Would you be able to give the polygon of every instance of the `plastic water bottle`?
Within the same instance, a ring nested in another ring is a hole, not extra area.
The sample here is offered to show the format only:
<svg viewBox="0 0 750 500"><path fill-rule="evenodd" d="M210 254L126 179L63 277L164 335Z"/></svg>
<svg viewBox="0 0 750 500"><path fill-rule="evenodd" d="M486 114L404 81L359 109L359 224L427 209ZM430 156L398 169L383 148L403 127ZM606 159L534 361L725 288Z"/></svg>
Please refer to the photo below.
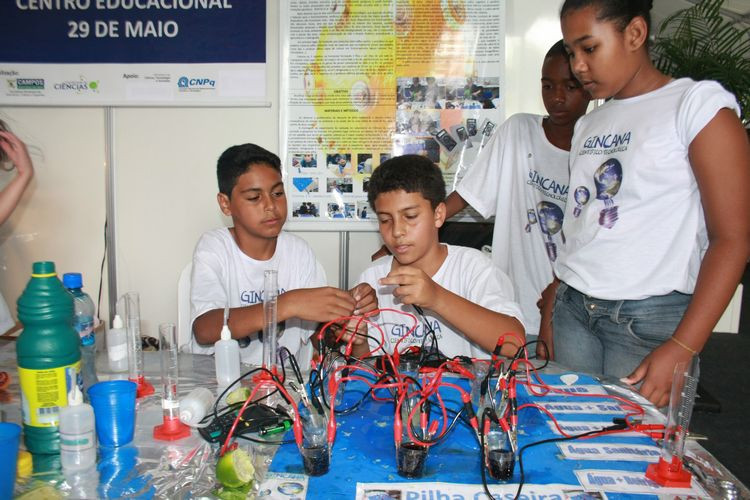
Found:
<svg viewBox="0 0 750 500"><path fill-rule="evenodd" d="M112 327L106 332L106 340L109 366L112 372L124 372L128 371L128 358L127 333L124 327L122 319L119 315L115 315L112 323Z"/></svg>
<svg viewBox="0 0 750 500"><path fill-rule="evenodd" d="M185 397L180 400L180 420L184 423L191 426L196 426L208 413L214 401L215 397L209 389L202 387L198 387L189 392Z"/></svg>
<svg viewBox="0 0 750 500"><path fill-rule="evenodd" d="M220 334L221 339L214 344L215 352L215 368L217 384L220 389L226 388L233 384L240 376L240 356L239 345L237 340L231 338L231 333L225 321Z"/></svg>
<svg viewBox="0 0 750 500"><path fill-rule="evenodd" d="M72 327L73 299L58 279L53 262L34 262L31 278L17 302L18 316L24 328L16 343L17 360L20 384L25 447L34 455L35 468L41 454L57 458L59 467L59 410L68 405L68 396L77 384L81 357L79 336Z"/></svg>
<svg viewBox="0 0 750 500"><path fill-rule="evenodd" d="M63 277L63 284L69 291L74 299L74 317L73 326L80 336L81 348L81 372L83 383L83 391L86 396L89 387L98 382L95 365L96 354L94 329L95 307L91 297L82 290L82 278L80 273L65 273Z"/></svg>
<svg viewBox="0 0 750 500"><path fill-rule="evenodd" d="M61 463L64 470L68 471L83 470L92 467L96 462L95 419L93 409L89 404L83 403L82 393L75 387L73 396L69 400L69 405L61 409L59 427L60 437Z"/></svg>

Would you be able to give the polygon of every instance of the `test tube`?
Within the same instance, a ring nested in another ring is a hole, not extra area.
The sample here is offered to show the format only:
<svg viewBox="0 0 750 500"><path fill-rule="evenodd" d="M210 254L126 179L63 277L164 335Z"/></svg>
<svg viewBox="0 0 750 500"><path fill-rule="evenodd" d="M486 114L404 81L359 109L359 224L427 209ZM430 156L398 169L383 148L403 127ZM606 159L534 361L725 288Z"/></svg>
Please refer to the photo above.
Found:
<svg viewBox="0 0 750 500"><path fill-rule="evenodd" d="M276 370L277 358L277 321L278 289L278 272L275 270L266 270L264 273L264 281L263 304L264 320L262 360L262 366L272 371Z"/></svg>
<svg viewBox="0 0 750 500"><path fill-rule="evenodd" d="M179 420L178 380L179 376L178 365L178 349L175 324L166 323L159 326L159 341L161 372L163 391L162 403L163 415L163 423L154 428L154 438L161 440L176 440L190 435L190 429Z"/></svg>
<svg viewBox="0 0 750 500"><path fill-rule="evenodd" d="M695 401L699 376L699 357L695 354L690 361L678 363L675 367L667 417L667 423L662 444L661 456L658 463L649 465L645 476L660 485L672 487L691 487L691 473L683 467L683 461L685 442Z"/></svg>
<svg viewBox="0 0 750 500"><path fill-rule="evenodd" d="M123 297L126 315L126 326L128 341L128 363L129 379L137 384L137 396L138 398L155 393L152 385L146 381L143 370L143 357L140 330L140 319L139 296L137 292L128 292Z"/></svg>

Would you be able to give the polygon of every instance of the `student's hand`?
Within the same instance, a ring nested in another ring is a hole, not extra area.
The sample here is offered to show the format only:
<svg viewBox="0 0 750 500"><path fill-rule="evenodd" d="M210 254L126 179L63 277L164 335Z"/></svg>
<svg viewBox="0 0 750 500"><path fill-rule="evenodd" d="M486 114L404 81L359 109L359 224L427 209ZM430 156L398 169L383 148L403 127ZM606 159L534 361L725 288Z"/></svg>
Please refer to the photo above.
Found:
<svg viewBox="0 0 750 500"><path fill-rule="evenodd" d="M556 296L556 291L559 285L559 281L555 279L543 291L540 298L537 302L537 306L540 311L540 321L539 340L543 341L546 345L547 349L542 346L540 341L536 345L536 354L541 359L554 360L553 334L552 317Z"/></svg>
<svg viewBox="0 0 750 500"><path fill-rule="evenodd" d="M668 405L673 378L674 369L677 364L691 359L692 354L674 342L668 340L650 353L630 375L621 381L633 385L642 382L639 393L658 407L662 407Z"/></svg>
<svg viewBox="0 0 750 500"><path fill-rule="evenodd" d="M348 292L332 287L298 289L289 291L279 296L280 307L288 308L285 317L295 317L305 320L320 322L327 322L340 317L351 316L355 307L356 301Z"/></svg>
<svg viewBox="0 0 750 500"><path fill-rule="evenodd" d="M538 359L545 360L554 360L553 329L551 320L546 320L543 317L540 326L538 341L536 344L535 350ZM545 343L543 345L541 341Z"/></svg>
<svg viewBox="0 0 750 500"><path fill-rule="evenodd" d="M353 315L362 315L372 311L378 308L378 304L377 295L374 289L367 283L360 283L350 290L349 293L355 300Z"/></svg>
<svg viewBox="0 0 750 500"><path fill-rule="evenodd" d="M441 288L423 271L415 267L408 266L404 266L390 272L387 276L379 280L379 283L383 285L398 285L393 291L393 295L399 299L403 304L411 304L430 309L435 310L438 297L438 293Z"/></svg>
<svg viewBox="0 0 750 500"><path fill-rule="evenodd" d="M10 161L14 164L20 177L30 179L33 174L33 165L26 146L16 135L9 131L0 131L0 145Z"/></svg>
<svg viewBox="0 0 750 500"><path fill-rule="evenodd" d="M379 250L376 251L371 257L371 261L374 261L384 256L389 255L390 255L390 251L388 249L385 245L382 245Z"/></svg>

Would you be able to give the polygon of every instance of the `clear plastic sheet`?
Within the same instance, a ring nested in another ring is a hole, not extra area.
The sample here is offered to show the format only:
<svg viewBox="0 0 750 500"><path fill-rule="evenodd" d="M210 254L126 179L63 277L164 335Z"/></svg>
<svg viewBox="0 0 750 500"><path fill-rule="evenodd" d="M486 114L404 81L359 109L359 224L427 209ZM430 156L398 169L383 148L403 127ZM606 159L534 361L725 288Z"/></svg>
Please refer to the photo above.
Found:
<svg viewBox="0 0 750 500"><path fill-rule="evenodd" d="M97 467L90 470L71 473L56 470L41 472L37 468L31 478L16 483L15 495L34 492L39 495L55 491L61 496L69 498L145 498L184 499L216 498L215 466L220 445L212 445L203 440L195 428L190 437L173 442L157 441L153 438L153 428L162 423L161 390L157 389L156 394L138 400L135 436L131 444L117 448L98 447ZM179 397L183 396L196 387L206 387L216 394L213 356L181 354L179 356ZM4 343L0 353L0 370L11 373L12 383L5 391L0 391L0 408L6 421L21 422L20 405L14 343ZM256 472L254 488L248 497L253 498L277 447L252 445L248 441L237 440L238 444L252 457ZM144 352L145 377L159 389L160 369L158 352ZM127 378L127 373L113 373L108 370L106 354L97 358L97 369L100 380Z"/></svg>
<svg viewBox="0 0 750 500"><path fill-rule="evenodd" d="M98 463L95 469L67 475L60 472L35 472L31 478L16 483L15 495L36 491L38 498L136 498L191 499L216 498L215 466L220 445L206 443L194 429L190 437L174 442L154 441L152 428L162 422L161 394L158 389L156 394L139 400L138 405L135 437L131 444L118 448L99 447ZM685 464L713 498L750 498L750 491L708 452L693 440L688 440ZM182 397L196 387L205 387L216 394L213 356L181 354L179 356L179 396ZM9 372L12 378L10 386L0 392L0 410L4 421L21 422L20 402L14 342L0 341L0 370ZM237 443L251 455L255 469L255 482L248 498L256 496L276 450L277 446L252 444L239 439ZM647 422L664 422L665 416L645 400L618 381L605 378L602 383L608 392L635 400L645 408ZM153 383L158 383L160 375L158 352L144 352L145 376ZM108 370L106 354L100 355L96 363L100 380L127 378L127 373L113 373ZM544 372L561 374L567 371L552 363Z"/></svg>

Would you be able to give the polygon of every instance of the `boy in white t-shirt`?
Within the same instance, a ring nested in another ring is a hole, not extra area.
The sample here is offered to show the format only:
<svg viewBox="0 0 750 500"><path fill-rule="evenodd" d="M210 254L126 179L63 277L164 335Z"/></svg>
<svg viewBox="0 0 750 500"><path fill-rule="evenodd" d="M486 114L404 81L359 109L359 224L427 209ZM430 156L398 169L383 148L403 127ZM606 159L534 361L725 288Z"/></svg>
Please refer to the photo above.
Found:
<svg viewBox="0 0 750 500"><path fill-rule="evenodd" d="M542 67L541 92L547 116L520 113L512 116L497 130L457 187L446 199L447 217L451 217L469 204L484 217L495 216L492 246L492 261L511 278L516 291L516 297L527 322L527 335L532 339L537 335L545 342L551 356L553 352L551 327L552 305L554 301L553 264L565 239L560 230L568 196L569 173L568 166L570 143L575 123L586 111L590 98L572 74L564 46L561 39L551 47L545 56ZM549 353L538 343L535 352L544 358ZM548 300L539 302L543 295ZM541 312L539 306L546 306Z"/></svg>
<svg viewBox="0 0 750 500"><path fill-rule="evenodd" d="M384 310L390 308L410 313L418 317L418 327L399 344L398 351L410 346L421 346L425 335L434 331L438 350L450 358L459 355L488 359L500 336L508 332L518 333L518 338L506 338L501 353L507 356L515 354L524 337L521 311L513 297L513 289L509 279L478 250L438 243L438 231L445 219L445 184L440 169L425 156L405 155L385 161L373 172L368 189L368 200L377 216L380 234L391 254L375 261L360 277L360 281L371 285L377 292L380 314L372 320L381 327L385 338L374 328L370 328L370 348L375 349L383 340L385 350L390 353L412 326L408 316Z"/></svg>
<svg viewBox="0 0 750 500"><path fill-rule="evenodd" d="M228 324L233 337L240 340L242 362L260 365L262 351L263 303L264 270L278 270L278 321L286 323L281 330L278 345L289 349L302 367L308 366L312 355L312 346L309 341L318 323L341 317L368 312L378 307L374 291L368 284L359 285L347 292L326 285L325 273L308 244L299 237L281 231L288 213L279 157L253 143L229 147L217 161L217 174L219 187L218 202L222 212L232 218L233 227L216 229L203 234L194 251L191 285L192 352L213 353L212 344L218 340L224 317L224 308L229 305Z"/></svg>

